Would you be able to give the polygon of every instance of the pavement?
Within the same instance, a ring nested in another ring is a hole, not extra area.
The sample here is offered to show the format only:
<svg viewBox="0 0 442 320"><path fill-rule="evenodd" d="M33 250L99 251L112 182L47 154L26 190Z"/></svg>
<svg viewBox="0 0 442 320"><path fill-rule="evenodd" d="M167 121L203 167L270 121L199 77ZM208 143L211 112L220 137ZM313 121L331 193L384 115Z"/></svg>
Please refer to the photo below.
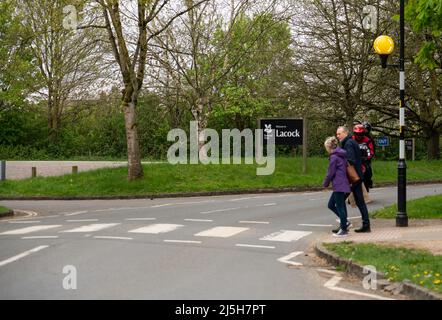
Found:
<svg viewBox="0 0 442 320"><path fill-rule="evenodd" d="M414 220L409 220L409 227L395 227L395 219L372 219L372 232L368 233L355 233L350 229L349 236L342 238L337 238L330 235L325 235L321 238L320 242L333 243L347 241L351 241L357 243L367 243L367 242L398 247L404 247L414 249L423 249L428 251L435 255L442 255L442 219Z"/></svg>
<svg viewBox="0 0 442 320"><path fill-rule="evenodd" d="M72 166L78 166L78 172L93 170L104 168L108 168L123 167L127 165L127 161L6 161L6 179L12 180L16 180L30 178L32 175L32 167L37 167L37 176L57 176L72 173ZM160 163L162 162L141 162L144 164L149 164Z"/></svg>
<svg viewBox="0 0 442 320"><path fill-rule="evenodd" d="M25 211L26 216L0 220L0 299L235 299L293 300L300 299L407 299L403 297L365 289L359 279L350 279L315 256L313 246L320 239L330 237L330 230L337 225L336 218L326 207L330 191L289 193L229 195L191 198L111 200L15 200L1 201L1 205ZM369 205L370 211L395 203L397 188L374 188L371 193L373 200ZM407 193L409 199L442 193L442 184L408 186ZM374 221L372 236L385 229L395 229L392 221ZM358 209L349 208L349 215L356 227L361 223ZM75 289L64 286L67 278L73 271L77 278ZM417 228L437 227L423 224ZM359 237L352 232L350 237Z"/></svg>

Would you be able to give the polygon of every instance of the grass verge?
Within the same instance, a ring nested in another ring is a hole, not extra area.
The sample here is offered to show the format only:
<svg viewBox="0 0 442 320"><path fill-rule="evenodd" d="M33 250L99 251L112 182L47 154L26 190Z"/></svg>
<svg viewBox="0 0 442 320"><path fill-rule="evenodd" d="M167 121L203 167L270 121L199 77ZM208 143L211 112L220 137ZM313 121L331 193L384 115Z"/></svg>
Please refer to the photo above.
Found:
<svg viewBox="0 0 442 320"><path fill-rule="evenodd" d="M350 259L363 265L371 265L375 266L377 270L385 274L390 281L399 282L408 279L417 285L422 286L438 293L442 293L442 256L436 256L424 250L420 250L392 247L369 244L357 244L349 242L343 242L334 244L323 244L327 249L336 253L343 258Z"/></svg>
<svg viewBox="0 0 442 320"><path fill-rule="evenodd" d="M0 206L0 217L9 213L10 211L10 209L2 206Z"/></svg>
<svg viewBox="0 0 442 320"><path fill-rule="evenodd" d="M302 174L302 158L276 158L275 170L273 174L265 176L256 176L257 165L214 165L172 165L167 163L151 165L144 165L145 178L131 182L127 181L127 168L121 168L103 169L71 175L45 178L41 177L17 181L6 181L0 182L0 196L16 197L29 196L130 196L165 193L226 191L233 191L249 189L295 187L320 187L325 176L329 160L325 158L308 158L308 174ZM442 180L442 161L416 161L409 164L407 170L408 181L431 181ZM397 162L375 161L374 166L375 174L374 179L375 183L396 182Z"/></svg>
<svg viewBox="0 0 442 320"><path fill-rule="evenodd" d="M438 194L440 195L429 196L413 200L407 201L407 213L410 219L431 219L442 218L442 194ZM396 217L397 209L397 204L375 211L370 215L375 218L380 218L393 219Z"/></svg>

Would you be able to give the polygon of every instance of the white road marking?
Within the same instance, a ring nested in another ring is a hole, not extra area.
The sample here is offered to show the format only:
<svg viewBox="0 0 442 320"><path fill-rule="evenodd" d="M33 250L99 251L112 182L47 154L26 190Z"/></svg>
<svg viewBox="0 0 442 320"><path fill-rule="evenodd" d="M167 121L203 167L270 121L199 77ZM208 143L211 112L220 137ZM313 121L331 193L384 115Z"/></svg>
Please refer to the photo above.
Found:
<svg viewBox="0 0 442 320"><path fill-rule="evenodd" d="M279 231L263 237L259 239L261 240L270 241L276 241L287 242L296 241L302 238L311 234L313 232L303 231L282 230L280 231Z"/></svg>
<svg viewBox="0 0 442 320"><path fill-rule="evenodd" d="M233 227L225 227L219 226L221 227L215 227L198 233L193 236L212 237L220 237L225 238L230 237L244 231L249 230L249 228Z"/></svg>
<svg viewBox="0 0 442 320"><path fill-rule="evenodd" d="M232 202L239 201L252 199L252 197L245 197L241 198L237 198L228 200L230 202Z"/></svg>
<svg viewBox="0 0 442 320"><path fill-rule="evenodd" d="M139 233L156 234L165 233L173 231L184 226L185 225L173 224L153 224L151 225L135 229L128 231L131 233Z"/></svg>
<svg viewBox="0 0 442 320"><path fill-rule="evenodd" d="M302 193L302 195L313 195L320 194L323 192L309 192L305 193Z"/></svg>
<svg viewBox="0 0 442 320"><path fill-rule="evenodd" d="M187 243L196 244L200 244L203 242L199 241L183 240L164 240L164 242L173 243Z"/></svg>
<svg viewBox="0 0 442 320"><path fill-rule="evenodd" d="M79 233L94 232L113 227L118 225L121 223L106 223L104 224L94 224L83 226L76 228L64 231L60 231L62 232L65 233Z"/></svg>
<svg viewBox="0 0 442 320"><path fill-rule="evenodd" d="M5 265L18 260L27 256L31 254L39 251L49 247L48 245L43 245L45 246L40 246L22 253L8 259L0 262L0 267L4 266Z"/></svg>
<svg viewBox="0 0 442 320"><path fill-rule="evenodd" d="M18 210L19 211L23 212L27 215L26 216L19 218L14 218L16 217L9 219L2 219L0 222L18 221L25 220L29 218L34 217L38 215L38 213L32 211Z"/></svg>
<svg viewBox="0 0 442 320"><path fill-rule="evenodd" d="M65 220L68 222L95 222L99 220L97 219L81 219L77 220Z"/></svg>
<svg viewBox="0 0 442 320"><path fill-rule="evenodd" d="M332 227L332 225L318 224L298 224L298 226L302 226L317 227Z"/></svg>
<svg viewBox="0 0 442 320"><path fill-rule="evenodd" d="M198 201L186 202L175 203L175 205L182 205L195 204L206 203L215 202L215 200L206 200L202 201Z"/></svg>
<svg viewBox="0 0 442 320"><path fill-rule="evenodd" d="M278 259L277 260L277 261L288 264L295 266L302 266L302 263L291 261L289 260L303 253L302 251L295 251L297 252L293 252L288 255L285 256Z"/></svg>
<svg viewBox="0 0 442 320"><path fill-rule="evenodd" d="M213 222L213 220L207 219L183 219L186 221L201 222Z"/></svg>
<svg viewBox="0 0 442 320"><path fill-rule="evenodd" d="M171 203L166 203L168 204L156 205L150 207L153 208L157 208L162 207L174 205Z"/></svg>
<svg viewBox="0 0 442 320"><path fill-rule="evenodd" d="M320 268L318 268L317 271L333 275L338 275L339 273L335 271L331 270L324 269Z"/></svg>
<svg viewBox="0 0 442 320"><path fill-rule="evenodd" d="M24 240L31 239L56 239L59 237L57 236L31 236L29 237L23 237L20 239L26 239Z"/></svg>
<svg viewBox="0 0 442 320"><path fill-rule="evenodd" d="M257 245L241 244L235 244L235 246L242 247L260 248L271 249L275 249L275 247L273 246L267 246Z"/></svg>
<svg viewBox="0 0 442 320"><path fill-rule="evenodd" d="M17 235L30 233L39 231L46 230L54 228L61 227L61 225L44 225L40 226L35 226L18 229L8 231L1 233L0 234L1 235Z"/></svg>
<svg viewBox="0 0 442 320"><path fill-rule="evenodd" d="M20 224L35 223L39 223L42 221L10 221L7 223L16 224Z"/></svg>
<svg viewBox="0 0 442 320"><path fill-rule="evenodd" d="M269 224L269 222L261 221L239 221L239 223L252 224Z"/></svg>
<svg viewBox="0 0 442 320"><path fill-rule="evenodd" d="M133 240L133 238L127 237L121 237L105 236L94 236L95 239L103 239L120 240Z"/></svg>
<svg viewBox="0 0 442 320"><path fill-rule="evenodd" d="M124 220L128 221L149 221L156 220L156 218L129 218Z"/></svg>
<svg viewBox="0 0 442 320"><path fill-rule="evenodd" d="M206 214L218 212L222 212L236 210L241 208L239 207L234 207L236 208L231 208L221 209L208 211L200 212L202 214Z"/></svg>
<svg viewBox="0 0 442 320"><path fill-rule="evenodd" d="M263 206L274 206L278 204L275 203L267 203L265 204L261 205Z"/></svg>
<svg viewBox="0 0 442 320"><path fill-rule="evenodd" d="M328 281L324 284L324 287L329 289L331 290L338 291L351 294L367 297L380 300L396 300L394 299L388 298L377 295L365 293L366 292L361 292L353 290L337 287L337 285L342 279L342 277L338 276L334 276Z"/></svg>
<svg viewBox="0 0 442 320"><path fill-rule="evenodd" d="M347 217L347 220L361 219L361 217ZM336 219L336 222L340 222L340 219Z"/></svg>
<svg viewBox="0 0 442 320"><path fill-rule="evenodd" d="M73 216L89 212L87 211L76 211L78 212L74 212L65 214L65 216Z"/></svg>

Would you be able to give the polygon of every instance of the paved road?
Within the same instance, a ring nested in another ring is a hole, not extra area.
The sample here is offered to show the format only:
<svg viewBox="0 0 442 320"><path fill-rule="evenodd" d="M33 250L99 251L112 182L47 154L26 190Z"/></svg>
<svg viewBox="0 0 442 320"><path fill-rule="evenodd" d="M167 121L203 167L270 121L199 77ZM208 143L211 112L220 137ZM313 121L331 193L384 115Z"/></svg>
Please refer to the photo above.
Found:
<svg viewBox="0 0 442 320"><path fill-rule="evenodd" d="M37 176L55 176L69 174L72 172L72 166L78 166L78 172L93 170L103 168L112 168L126 166L128 161L6 161L6 179L12 180L16 180L30 178L32 174L32 167L37 167ZM160 163L162 162L141 162L144 164L151 164Z"/></svg>
<svg viewBox="0 0 442 320"><path fill-rule="evenodd" d="M53 201L1 201L1 205L38 212L38 216L0 221L0 299L273 299L365 299L392 298L379 292L363 289L359 281L343 279L311 256L311 247L317 238L330 232L331 227L337 224L336 219L325 207L330 192L297 193L143 200ZM373 209L395 202L396 188L374 189L371 195L375 201L368 208ZM442 185L409 186L408 199L430 194L442 193ZM358 210L350 209L349 214L355 224L359 225ZM75 283L77 288L65 290Z"/></svg>

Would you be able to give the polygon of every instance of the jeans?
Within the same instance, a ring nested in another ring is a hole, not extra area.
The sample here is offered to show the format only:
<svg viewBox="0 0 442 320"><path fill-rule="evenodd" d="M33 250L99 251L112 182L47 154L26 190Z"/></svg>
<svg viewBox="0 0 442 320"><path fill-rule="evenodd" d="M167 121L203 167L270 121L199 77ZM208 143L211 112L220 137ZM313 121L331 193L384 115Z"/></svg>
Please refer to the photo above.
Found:
<svg viewBox="0 0 442 320"><path fill-rule="evenodd" d="M362 186L362 181L359 182L351 186L351 190L353 193L356 204L360 211L362 219L362 223L363 227L369 227L370 225L368 210L364 200Z"/></svg>
<svg viewBox="0 0 442 320"><path fill-rule="evenodd" d="M347 231L347 213L345 201L346 195L344 192L333 192L329 200L328 204L328 208L332 211L339 217L340 221L340 227L343 231Z"/></svg>

